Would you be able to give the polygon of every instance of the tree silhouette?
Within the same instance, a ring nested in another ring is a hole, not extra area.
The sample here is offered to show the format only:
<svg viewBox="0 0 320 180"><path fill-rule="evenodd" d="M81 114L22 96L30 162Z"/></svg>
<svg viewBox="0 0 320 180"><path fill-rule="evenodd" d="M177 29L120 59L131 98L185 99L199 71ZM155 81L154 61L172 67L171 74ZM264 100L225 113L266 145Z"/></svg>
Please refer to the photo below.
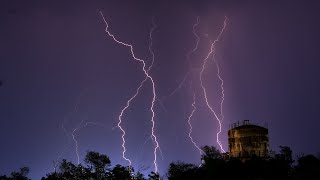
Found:
<svg viewBox="0 0 320 180"><path fill-rule="evenodd" d="M137 180L146 180L144 176L141 172L138 171L134 179Z"/></svg>
<svg viewBox="0 0 320 180"><path fill-rule="evenodd" d="M111 165L111 162L108 156L101 154L97 152L89 151L86 155L84 161L86 162L91 173L91 176L96 178L98 180L103 179L103 177L107 176L107 169L105 169Z"/></svg>
<svg viewBox="0 0 320 180"><path fill-rule="evenodd" d="M161 179L158 173L156 173L152 171L148 176L148 180L160 180Z"/></svg>
<svg viewBox="0 0 320 180"><path fill-rule="evenodd" d="M46 177L43 177L42 180L131 180L135 178L138 180L145 180L143 175L139 172L136 174L134 174L134 170L132 167L128 167L118 164L111 169L111 162L108 156L101 154L97 152L89 151L84 158L85 166L81 165L83 164L76 165L64 159L59 163L58 171L51 173L47 174Z"/></svg>
<svg viewBox="0 0 320 180"><path fill-rule="evenodd" d="M110 180L128 180L132 179L131 173L133 173L129 171L133 171L133 169L129 169L128 167L125 167L119 164L117 164L110 172Z"/></svg>
<svg viewBox="0 0 320 180"><path fill-rule="evenodd" d="M4 176L6 175L0 176L0 180L30 180L27 176L29 172L29 168L28 167L24 167L19 169L21 170L18 172L12 172L10 177Z"/></svg>
<svg viewBox="0 0 320 180"><path fill-rule="evenodd" d="M222 155L216 147L212 146L204 146L201 148L204 153L203 155L202 153L202 158L204 161L205 162L209 162L207 161L222 159Z"/></svg>
<svg viewBox="0 0 320 180"><path fill-rule="evenodd" d="M307 156L303 156L298 159L298 163L296 167L295 168L295 174L294 176L299 179L320 179L320 159L312 155L305 155Z"/></svg>
<svg viewBox="0 0 320 180"><path fill-rule="evenodd" d="M226 154L221 154L214 146L202 146L203 153L202 158L202 163L200 166L179 161L170 164L166 175L169 180L184 180L193 179L198 180L221 179L260 180L278 179L309 180L316 180L320 179L320 159L313 155L301 155L297 160L295 165L292 156L292 150L286 146L280 146L280 151L267 158L261 158L254 155L248 159L241 159L230 157ZM42 180L147 180L158 180L162 179L158 173L151 172L146 179L143 174L139 171L135 174L133 168L128 166L123 166L119 164L112 166L108 156L97 152L88 151L84 159L84 165L80 164L76 165L71 162L64 159L58 163L57 169L53 172L47 174ZM30 168L24 167L18 172L12 172L10 176L4 175L0 176L0 180L30 180L27 176Z"/></svg>
<svg viewBox="0 0 320 180"><path fill-rule="evenodd" d="M200 172L197 166L196 166L192 164L187 164L182 162L178 162L176 163L171 163L169 167L168 173L167 175L169 180L174 179L174 180L179 179L183 180L184 179L196 179L200 176Z"/></svg>
<svg viewBox="0 0 320 180"><path fill-rule="evenodd" d="M292 151L289 147L285 146L280 146L280 152L279 154L275 154L275 157L271 158L268 163L269 165L269 173L271 173L270 176L271 176L282 179L287 179L291 176L292 172L292 163L294 162L292 156Z"/></svg>
<svg viewBox="0 0 320 180"><path fill-rule="evenodd" d="M226 162L223 158L222 154L220 153L218 149L213 146L205 146L201 148L204 153L202 156L202 160L204 163L202 166L201 170L203 175L204 175L205 179L213 179L218 177L222 177L227 173L226 170Z"/></svg>

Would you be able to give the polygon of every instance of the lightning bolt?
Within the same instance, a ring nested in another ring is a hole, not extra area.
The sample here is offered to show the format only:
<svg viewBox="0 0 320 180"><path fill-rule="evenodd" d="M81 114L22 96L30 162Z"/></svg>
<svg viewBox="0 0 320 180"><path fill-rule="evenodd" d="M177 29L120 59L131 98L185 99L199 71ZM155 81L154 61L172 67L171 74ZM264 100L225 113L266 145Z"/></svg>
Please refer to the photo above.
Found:
<svg viewBox="0 0 320 180"><path fill-rule="evenodd" d="M56 160L52 162L53 164L53 169L55 173L58 166L59 160L62 156L64 152L63 152L59 155L58 156Z"/></svg>
<svg viewBox="0 0 320 180"><path fill-rule="evenodd" d="M75 150L77 158L77 164L80 164L80 159L78 149L78 142L75 136L76 131L78 131L81 127L82 122L83 124L83 120L82 120L78 127L74 128L71 134L73 140L75 144Z"/></svg>
<svg viewBox="0 0 320 180"><path fill-rule="evenodd" d="M189 128L189 134L188 134L191 141L195 147L199 150L200 154L203 154L203 151L201 149L196 143L193 139L192 136L191 137L193 126L192 128L191 120L195 111L196 111L196 105L195 107L196 101L196 96L194 92L193 95L193 100L192 107L193 107L192 111L189 116L188 120Z"/></svg>
<svg viewBox="0 0 320 180"><path fill-rule="evenodd" d="M198 48L200 40L200 38L197 33L196 31L196 27L199 25L200 21L200 17L198 15L197 20L197 21L193 26L193 33L196 39L196 43L194 48L187 54L187 59L189 63L190 67L191 66L190 57L190 55L194 53Z"/></svg>
<svg viewBox="0 0 320 180"><path fill-rule="evenodd" d="M152 103L150 109L152 112L152 116L151 120L152 124L151 133L152 131L151 135L155 145L154 152L154 162L155 173L158 173L157 158L157 149L160 148L159 144L157 140L157 136L155 134L155 123L154 119L155 115L154 108L153 110L154 106L156 97L155 86L155 84L152 78L148 73L152 66L154 61L155 56L153 51L152 48L152 34L154 30L156 27L154 20L154 18L152 19L153 27L150 32L149 37L150 37L150 41L149 50L152 55L152 63L147 72L145 72L146 74L150 79L152 83L152 87L153 95Z"/></svg>
<svg viewBox="0 0 320 180"><path fill-rule="evenodd" d="M219 118L214 110L208 101L206 89L204 85L202 80L203 78L203 74L206 67L207 61L212 54L214 59L215 47L216 43L218 42L220 38L224 31L227 24L227 17L225 17L224 23L222 28L216 39L212 42L211 43L210 52L208 53L206 57L203 61L202 68L200 72L200 81L201 87L203 91L205 100L207 106L213 114L217 120L219 124L219 129L217 133L217 142L219 145L222 152L225 153L225 150L223 149L221 141L219 140L219 136L221 132L222 126L222 119L219 119Z"/></svg>
<svg viewBox="0 0 320 180"><path fill-rule="evenodd" d="M155 55L152 49L153 44L153 40L152 35L154 31L157 27L155 23L154 17L152 17L152 27L149 33L149 35L150 43L148 48L150 53L152 56L152 61L150 66L149 67L147 72L149 72L152 67L155 60Z"/></svg>
<svg viewBox="0 0 320 180"><path fill-rule="evenodd" d="M152 144L153 142L155 146L156 145L154 141L153 140L152 136L150 136L152 135L148 136L148 138L146 138L143 144L140 149L140 153L141 152L137 161L141 161L142 158L144 154L144 147L147 143L148 141L152 140ZM159 149L160 155L163 161L164 157L162 151L159 145Z"/></svg>
<svg viewBox="0 0 320 180"><path fill-rule="evenodd" d="M132 100L138 95L140 90L144 83L147 79L144 79L140 84L140 85L137 89L135 94L127 101L127 105L123 108L118 118L119 118L118 125L117 124L118 128L122 131L122 137L121 135L122 141L122 146L123 150L122 154L123 160L124 158L127 162L128 161L129 165L130 167L132 163L130 159L128 159L125 155L126 151L126 147L125 145L126 141L125 140L125 136L126 132L125 131L122 127L121 125L122 121L122 118L124 113L129 107Z"/></svg>
<svg viewBox="0 0 320 180"><path fill-rule="evenodd" d="M221 89L221 96L222 94L221 98L220 107L221 121L225 120L224 119L223 110L224 96L225 98L224 89L224 82L220 74L220 70L219 65L216 59L214 58L213 58L216 65L217 71L217 75L221 83L220 85Z"/></svg>
<svg viewBox="0 0 320 180"><path fill-rule="evenodd" d="M84 88L77 98L76 97L75 103L72 110L69 112L67 114L63 119L62 124L61 122L61 127L63 130L68 140L72 140L71 139L75 142L76 141L75 137L71 136L73 135L75 131L74 130L76 129L73 129L73 131L68 132L67 127L66 129L65 124L69 122L70 121L70 117L74 114L78 113L80 104L83 97L89 90L89 88ZM66 152L70 150L68 146L69 145L65 145L68 147L65 147L63 151L60 153L55 161L53 161L54 171L56 171L56 168L59 162L59 161L63 156ZM76 152L77 154L77 149Z"/></svg>
<svg viewBox="0 0 320 180"><path fill-rule="evenodd" d="M152 124L151 131L151 135L155 143L154 154L154 161L153 161L156 173L158 172L157 159L157 151L159 147L159 144L157 140L157 136L155 134L155 119L154 121L155 116L154 105L155 105L156 95L155 85L154 81L152 77L149 73L149 71L151 68L154 61L154 54L151 48L152 46L152 33L155 27L152 28L149 35L150 35L151 41L149 47L149 51L151 52L152 56L152 62L148 69L147 67L146 69L146 64L145 60L136 57L134 53L134 49L133 45L125 43L119 40L108 30L109 26L109 25L104 16L102 12L100 11L101 16L106 26L105 31L108 35L110 37L117 43L119 44L130 48L131 55L133 59L139 62L143 65L142 69L146 77L140 84L140 85L137 89L135 94L127 101L127 105L123 108L119 116L118 126L119 128L122 132L122 147L123 149L122 156L129 164L130 165L132 164L131 160L125 156L126 150L125 143L126 143L125 139L125 135L126 133L122 126L121 125L122 121L122 117L125 111L129 108L131 100L132 101L138 95L140 90L143 85L148 79L151 81L152 87L152 92L153 96L151 104L150 110L152 113L151 120ZM153 20L153 24L154 26L154 22Z"/></svg>
<svg viewBox="0 0 320 180"><path fill-rule="evenodd" d="M71 112L68 113L64 118L63 122L61 123L61 127L63 130L66 136L69 137L69 134L66 128L65 129L65 124L70 120L70 116L71 116L76 113L78 112L79 108L79 106L81 102L82 97L88 92L89 88L85 88L79 95L76 100L75 104Z"/></svg>
<svg viewBox="0 0 320 180"><path fill-rule="evenodd" d="M87 121L88 122L84 122L84 120L82 120L76 128L74 128L71 134L73 140L75 145L75 153L77 157L77 164L80 164L80 158L78 149L79 149L78 145L78 141L76 137L76 132L82 129L83 128L84 128L91 124L91 125L106 126L100 123Z"/></svg>
<svg viewBox="0 0 320 180"><path fill-rule="evenodd" d="M187 78L191 73L193 70L190 58L191 54L193 54L198 48L200 40L200 38L197 33L196 31L196 27L200 24L200 18L198 15L196 23L193 26L193 35L195 36L196 42L195 46L192 50L187 53L186 58L189 64L189 67L190 69L186 74L181 82L177 88L173 90L171 94L168 96L171 96L175 94L180 88L181 90L181 88L185 82Z"/></svg>
<svg viewBox="0 0 320 180"><path fill-rule="evenodd" d="M188 135L193 145L199 150L200 154L200 156L203 152L201 149L193 139L192 135L192 131L193 127L192 128L191 120L193 116L195 111L196 111L196 95L197 94L193 93L193 97L192 110L188 118L189 130L189 131ZM191 51L190 50L186 56L187 60L189 64L190 69L193 69L192 68L190 57L198 48L200 40L200 38L197 33L196 28L199 24L200 22L200 18L198 15L197 20L197 21L193 26L193 33L196 40L196 42L194 47ZM184 82L186 78L191 72L191 70L186 74L186 75L182 82L181 82L179 86L176 90L177 90L181 87ZM174 90L173 94L175 92Z"/></svg>

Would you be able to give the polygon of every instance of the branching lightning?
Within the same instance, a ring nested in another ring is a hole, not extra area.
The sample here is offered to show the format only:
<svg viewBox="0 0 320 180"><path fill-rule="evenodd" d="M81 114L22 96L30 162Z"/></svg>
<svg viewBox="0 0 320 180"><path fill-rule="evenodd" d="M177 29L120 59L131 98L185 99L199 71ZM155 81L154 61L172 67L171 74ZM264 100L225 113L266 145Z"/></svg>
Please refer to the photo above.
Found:
<svg viewBox="0 0 320 180"><path fill-rule="evenodd" d="M210 51L207 55L205 59L203 61L202 66L200 70L200 80L201 88L202 88L206 105L212 113L213 113L219 124L219 129L217 133L217 142L222 152L225 152L219 139L219 136L221 132L222 126L222 122L224 118L223 111L223 104L225 95L224 94L224 83L222 78L220 74L220 70L219 65L215 58L215 46L216 44L219 40L225 29L227 21L227 17L225 17L224 24L218 36L214 41L209 44L211 44ZM205 87L202 80L203 78L203 74L205 70L207 63L208 60L211 55L217 68L217 75L220 81L221 81L221 85L220 86L222 91L221 92L222 94L220 106L220 110L221 118L219 118L208 101L206 88ZM190 59L190 55L195 52L198 48L199 43L200 39L196 31L196 27L199 25L200 21L199 22L199 17L197 17L197 21L193 26L193 33L196 39L196 43L194 48L186 55L190 68L190 69L186 74L183 79L178 86L169 96L171 96L175 94L183 85L188 78L189 75L196 69L192 68L191 62ZM189 137L194 145L200 152L201 155L202 151L199 147L193 140L191 135L192 131L192 127L191 120L195 110L196 110L195 104L195 100L194 100L192 105L193 109L188 119L189 129ZM210 35L206 34L203 36L207 37Z"/></svg>
<svg viewBox="0 0 320 180"><path fill-rule="evenodd" d="M63 153L63 152L56 158L58 159L52 162L53 164L53 169L55 173L56 171L56 170L59 164L59 159L62 157Z"/></svg>
<svg viewBox="0 0 320 180"><path fill-rule="evenodd" d="M156 145L154 141L153 140L152 136L151 135L147 137L141 147L140 151L139 160L136 161L140 161L140 158L141 160L144 154L144 147L147 143L147 142L151 140L154 145ZM163 161L164 158L160 145L159 148L160 155Z"/></svg>
<svg viewBox="0 0 320 180"><path fill-rule="evenodd" d="M149 67L147 72L149 72L151 69L154 63L155 59L155 55L152 49L153 44L153 40L152 35L157 26L156 27L155 21L153 16L152 21L152 27L149 34L150 43L148 48L151 55L152 55L152 59L151 64Z"/></svg>
<svg viewBox="0 0 320 180"><path fill-rule="evenodd" d="M200 17L198 15L197 20L197 21L193 26L193 33L196 38L196 44L194 48L187 54L187 59L190 66L191 66L190 57L190 55L194 53L198 48L200 40L200 38L197 33L196 31L196 27L199 25L200 21Z"/></svg>
<svg viewBox="0 0 320 180"><path fill-rule="evenodd" d="M81 127L82 122L83 124L83 120L82 120L79 126L73 129L72 133L71 134L73 140L75 144L75 150L77 158L77 164L80 164L80 159L78 149L78 142L75 136L75 132L79 130Z"/></svg>
<svg viewBox="0 0 320 180"><path fill-rule="evenodd" d="M195 107L196 101L196 96L194 92L193 94L193 100L192 107L193 107L192 111L189 116L188 120L189 128L189 134L188 134L191 141L195 147L199 150L200 154L203 154L203 151L201 149L196 143L193 139L191 133L192 135L192 130L193 128L191 122L191 120L195 111L196 111L196 105Z"/></svg>
<svg viewBox="0 0 320 180"><path fill-rule="evenodd" d="M154 22L154 18L152 19L153 27L150 32L149 37L150 35L150 41L149 50L152 55L152 63L147 72L145 72L146 74L150 79L152 83L152 87L153 95L152 104L150 108L150 109L152 112L152 116L151 120L152 122L151 135L155 144L154 153L154 161L155 173L158 173L157 158L157 149L160 148L159 144L157 140L157 136L155 134L155 123L154 119L155 115L154 108L153 110L154 106L156 97L155 86L155 84L152 78L148 73L148 72L152 66L154 61L154 54L152 50L152 34L155 28L156 27Z"/></svg>
<svg viewBox="0 0 320 180"><path fill-rule="evenodd" d="M196 38L196 42L195 46L192 50L187 53L186 57L187 61L189 64L189 68L190 68L177 88L173 90L171 94L168 96L171 96L175 94L179 89L181 89L182 86L185 82L187 78L192 72L193 70L190 58L191 54L193 54L198 48L200 40L200 38L197 33L196 30L196 29L200 22L200 18L199 16L197 17L197 21L193 26L193 34L195 37Z"/></svg>
<svg viewBox="0 0 320 180"><path fill-rule="evenodd" d="M203 61L202 68L200 72L200 81L201 87L203 91L205 100L207 106L214 115L217 120L219 124L219 129L217 133L217 142L219 145L222 152L225 153L225 150L223 149L221 141L219 140L219 136L221 132L222 126L222 119L219 118L214 110L208 101L206 88L205 87L203 83L203 74L207 64L207 62L210 56L212 55L214 59L215 47L216 43L218 42L220 38L224 31L227 24L227 17L225 17L224 24L217 38L212 42L211 43L210 51L207 55L206 57ZM219 74L220 81L221 80L222 80L220 76ZM223 101L223 99L221 104L222 106ZM222 83L222 87L223 89L223 85Z"/></svg>
<svg viewBox="0 0 320 180"><path fill-rule="evenodd" d="M199 74L200 85L202 89L206 105L218 122L219 125L216 140L219 145L222 152L224 153L225 151L219 138L221 131L223 118L224 120L223 111L224 93L223 80L220 74L220 70L218 62L215 59L215 51L216 45L223 33L226 27L227 23L227 16L225 18L222 29L215 40L211 43L210 50L205 58L202 63ZM101 16L106 26L105 31L108 36L112 38L114 42L127 47L130 48L131 55L134 60L140 62L142 65L142 70L145 76L136 90L134 95L127 101L126 106L122 109L118 118L118 122L117 127L121 130L122 134L121 136L122 142L122 155L123 159L127 161L131 167L132 162L126 155L126 132L122 125L123 120L123 116L126 111L130 106L130 103L138 96L141 89L144 85L146 81L150 80L152 87L152 95L153 95L151 103L150 110L152 114L150 120L152 124L150 137L154 143L154 158L153 162L154 166L154 172L158 174L157 156L157 152L160 148L155 131L155 113L154 108L156 99L157 99L154 79L152 77L149 72L153 66L155 57L152 47L153 43L152 34L156 27L153 18L152 22L153 27L152 27L149 34L150 42L148 49L152 57L150 65L148 67L145 60L137 57L134 52L134 46L121 41L116 38L109 30L109 25L104 16L102 12L100 11ZM221 83L222 94L220 106L220 112L221 116L220 119L216 112L212 107L209 102L207 94L207 90L204 84L203 79L203 75L205 70L207 66L208 61L211 55L217 68L217 75ZM190 60L190 56L198 49L200 38L197 33L196 29L200 22L200 18L197 16L197 22L193 26L193 33L195 37L196 41L195 46L192 50L187 53L186 57L189 64L190 69L184 77L182 81L179 85L170 95L171 96L177 92L182 86L193 71L192 64ZM196 95L194 91L193 95L192 110L188 117L189 131L189 137L194 146L199 150L200 154L204 153L194 140L192 136L192 125L191 121L196 110ZM80 128L75 128L72 133L72 136L75 142L76 147L76 151L78 151L78 144L73 134ZM78 164L79 162L79 155L77 152Z"/></svg>
<svg viewBox="0 0 320 180"><path fill-rule="evenodd" d="M143 65L142 69L146 77L145 78L140 84L140 85L137 89L135 94L127 101L127 105L123 108L119 116L118 127L122 132L122 149L123 147L122 157L131 165L132 163L130 159L126 157L125 135L126 133L122 126L121 127L122 122L122 118L125 111L129 108L131 100L132 101L138 95L140 90L143 85L148 79L151 81L152 87L152 92L153 96L150 108L150 110L152 113L151 120L152 124L151 133L152 138L155 143L154 154L154 161L153 161L156 173L158 172L157 159L157 151L159 147L159 144L157 140L157 136L155 134L155 119L154 121L155 116L154 105L155 105L156 95L155 84L153 79L149 72L153 64L154 60L154 54L151 48L152 46L152 33L155 27L154 21L152 21L153 23L153 27L150 32L150 39L151 41L149 46L149 50L152 55L152 60L151 65L147 69L145 60L136 57L134 53L134 49L133 45L129 44L123 42L118 40L108 29L109 25L104 16L102 12L100 11L101 16L106 26L105 31L108 35L110 37L117 43L119 44L130 48L131 56L132 54L133 59L139 62Z"/></svg>
<svg viewBox="0 0 320 180"><path fill-rule="evenodd" d="M103 126L105 125L96 122L92 122L88 121L86 123L83 119L76 128L74 128L71 134L73 140L75 145L75 153L77 157L77 164L80 164L80 158L78 148L79 150L78 144L78 140L76 138L76 132L83 128L87 127L89 124L94 125Z"/></svg>
<svg viewBox="0 0 320 180"><path fill-rule="evenodd" d="M122 117L124 113L129 107L132 100L138 95L140 90L144 83L147 79L147 78L145 79L141 82L139 87L137 89L135 94L127 101L127 105L123 108L118 118L119 118L118 124L118 128L122 131L122 137L121 135L122 141L122 146L123 150L122 155L123 159L124 159L129 162L129 166L131 166L132 163L130 159L128 159L125 155L126 151L126 147L125 145L126 141L125 140L125 136L126 132L125 131L121 125L122 121Z"/></svg>
<svg viewBox="0 0 320 180"><path fill-rule="evenodd" d="M90 88L85 88L79 95L76 99L76 101L73 107L72 111L68 112L68 113L64 118L61 124L61 128L62 128L65 134L69 141L70 140L72 139L76 145L76 148L77 146L77 141L74 136L74 134L77 130L76 129L78 128L76 128L69 132L65 126L70 120L70 117L74 114L78 113L80 104L81 102L82 97L86 94L89 89ZM62 157L67 150L68 152L69 148L67 147L60 153L55 161L53 161L54 171L56 171L56 168L58 165L60 158L62 158ZM79 162L78 152L78 148L77 147L76 149L76 153L78 161ZM81 125L82 121L80 124Z"/></svg>
<svg viewBox="0 0 320 180"><path fill-rule="evenodd" d="M221 86L221 96L222 94L221 98L220 107L221 121L225 120L224 119L223 110L224 96L225 98L224 89L224 82L220 74L220 68L218 63L216 59L213 57L215 63L217 68L217 75L221 83L220 88Z"/></svg>
<svg viewBox="0 0 320 180"><path fill-rule="evenodd" d="M68 113L64 118L63 122L61 123L61 127L68 138L69 137L70 137L68 132L66 128L65 129L65 124L70 120L70 116L78 112L80 103L81 103L81 100L85 93L88 93L86 92L90 89L86 88L80 93L80 94L77 98L74 106L71 112Z"/></svg>
<svg viewBox="0 0 320 180"><path fill-rule="evenodd" d="M182 82L181 82L179 86L176 90L180 88L184 82L187 76L191 73L192 67L190 58L191 54L193 54L198 48L200 40L200 38L197 33L196 28L199 24L200 22L200 18L198 15L197 20L197 21L193 26L193 33L196 39L196 43L194 48L186 55L187 61L188 61L190 70L189 71L186 75ZM189 131L188 135L193 145L198 149L200 154L204 153L203 152L201 149L193 139L192 135L192 131L193 127L192 128L191 120L193 116L195 111L196 111L196 95L194 91L193 95L193 99L192 108L193 108L188 118L189 130ZM173 94L175 92L174 90Z"/></svg>

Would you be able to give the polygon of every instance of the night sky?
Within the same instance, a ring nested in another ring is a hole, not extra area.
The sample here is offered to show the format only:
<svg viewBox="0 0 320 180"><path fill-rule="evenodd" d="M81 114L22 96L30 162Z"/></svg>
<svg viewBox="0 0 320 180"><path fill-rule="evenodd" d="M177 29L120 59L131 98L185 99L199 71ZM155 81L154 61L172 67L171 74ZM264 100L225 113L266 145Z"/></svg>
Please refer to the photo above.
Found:
<svg viewBox="0 0 320 180"><path fill-rule="evenodd" d="M149 43L149 32L152 27L152 16L157 26L153 34L153 50L155 54L155 61L150 73L155 80L157 97L155 106L156 118L156 131L162 154L158 152L160 173L164 174L170 162L180 160L192 163L200 163L200 154L189 140L187 119L193 98L190 86L190 78L173 96L169 95L177 88L190 68L185 55L195 46L195 38L192 33L192 26L200 15L200 24L197 29L200 37L199 49L190 56L194 67L198 69L209 50L209 40L214 40L223 24L224 16L228 17L227 27L216 47L216 57L224 83L225 100L223 105L224 117L221 139L224 148L227 149L227 133L230 123L246 119L258 124L268 124L271 149L276 150L279 145L291 146L295 154L320 152L319 130L320 84L320 3L316 1L301 3L304 1L206 1L202 0L168 2L151 0L139 1L48 1L31 1L1 0L0 8L0 174L7 174L24 166L30 167L30 178L38 179L53 170L53 161L64 158L76 163L75 147L70 134L83 120L99 123L99 125L89 125L75 133L79 146L80 160L90 149L110 156L112 163L128 164L121 157L121 132L117 127L119 113L144 78L141 65L131 57L130 49L115 43L105 32L105 25L99 12L103 12L109 24L109 29L117 38L134 46L135 54L150 64L151 56L148 49ZM127 132L127 156L132 160L135 170L153 171L153 143L150 139L151 117L150 107L152 95L151 83L148 81L123 117L123 126ZM195 74L192 83L196 92L197 108L193 121L193 136L198 145L212 145L218 147L216 142L217 122L206 106ZM208 90L209 101L218 113L221 100L221 89L215 65L211 59L205 74L205 84ZM62 129L63 124L68 133Z"/></svg>

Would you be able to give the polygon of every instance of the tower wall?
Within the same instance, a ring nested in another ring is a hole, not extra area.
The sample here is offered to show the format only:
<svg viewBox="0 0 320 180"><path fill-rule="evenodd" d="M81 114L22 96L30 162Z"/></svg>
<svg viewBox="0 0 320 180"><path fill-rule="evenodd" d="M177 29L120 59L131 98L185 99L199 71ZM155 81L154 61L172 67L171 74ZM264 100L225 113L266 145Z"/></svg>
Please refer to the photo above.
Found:
<svg viewBox="0 0 320 180"><path fill-rule="evenodd" d="M264 158L268 157L269 151L269 146L268 129L263 127L251 124L250 125L248 120L245 120L242 125L239 125L239 123L235 124L228 132L229 151L229 155L232 157L237 157L241 159L244 159L249 158L254 155L260 157Z"/></svg>

